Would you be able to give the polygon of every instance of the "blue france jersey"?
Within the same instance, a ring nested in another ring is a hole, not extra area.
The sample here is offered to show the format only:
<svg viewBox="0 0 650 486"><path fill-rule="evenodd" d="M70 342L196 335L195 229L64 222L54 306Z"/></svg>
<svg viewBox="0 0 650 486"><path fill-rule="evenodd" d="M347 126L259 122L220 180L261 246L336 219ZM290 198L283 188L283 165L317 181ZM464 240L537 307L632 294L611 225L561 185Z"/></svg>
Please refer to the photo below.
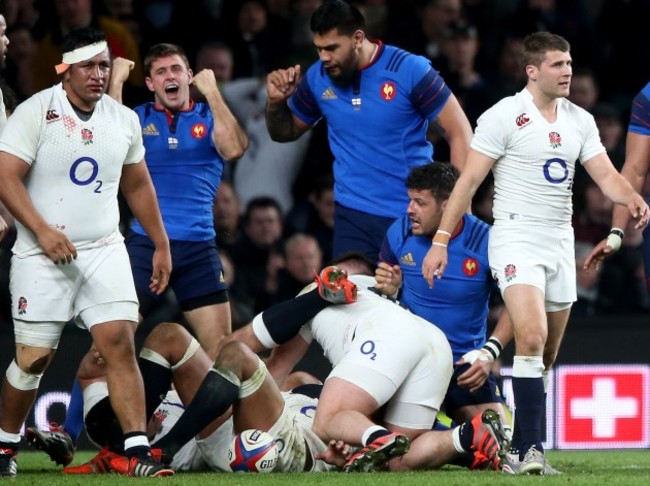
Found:
<svg viewBox="0 0 650 486"><path fill-rule="evenodd" d="M214 124L213 116L207 104L203 103L194 103L192 108L172 115L168 111L154 109L154 104L150 102L134 108L140 120L146 153L145 159L156 191L164 225L170 239L188 241L207 241L215 238L212 212L215 195L223 173L224 161L217 152L211 136ZM132 225L132 231L142 235L147 235L137 220Z"/></svg>
<svg viewBox="0 0 650 486"><path fill-rule="evenodd" d="M650 81L636 96L633 101L631 112L630 121L628 128L628 132L636 133L641 135L650 136Z"/></svg>
<svg viewBox="0 0 650 486"><path fill-rule="evenodd" d="M408 196L404 183L410 169L431 162L433 158L433 149L426 136L429 121L435 119L443 108L451 93L438 72L432 68L429 60L397 48L379 43L377 56L374 61L357 71L353 82L341 87L333 82L320 61L310 67L289 101L289 105L294 114L308 125L313 125L323 117L327 122L330 148L334 156L335 200L346 207L378 216L396 218L403 214L408 204Z"/></svg>
<svg viewBox="0 0 650 486"><path fill-rule="evenodd" d="M400 218L389 228L380 253L380 260L392 265L398 264L402 270L403 282L399 301L415 314L433 323L443 331L450 343L454 356L454 360L458 360L464 353L481 347L486 339L488 307L489 296L494 287L487 255L488 237L490 226L471 215L464 215L459 232L450 240L448 248L448 263L443 278L434 281L434 287L430 288L423 277L421 265L431 245L431 237L416 236L411 233L411 220L406 216Z"/></svg>

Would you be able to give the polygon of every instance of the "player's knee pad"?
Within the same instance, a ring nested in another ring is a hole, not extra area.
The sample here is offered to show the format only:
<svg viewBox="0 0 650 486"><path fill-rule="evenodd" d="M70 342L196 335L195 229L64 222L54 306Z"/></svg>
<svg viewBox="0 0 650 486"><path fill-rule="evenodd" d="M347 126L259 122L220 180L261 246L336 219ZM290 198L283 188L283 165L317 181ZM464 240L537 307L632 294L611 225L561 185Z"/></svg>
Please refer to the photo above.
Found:
<svg viewBox="0 0 650 486"><path fill-rule="evenodd" d="M262 385L268 373L267 368L264 362L260 358L258 367L251 377L241 383L239 394L239 398L241 399L249 396L256 392Z"/></svg>
<svg viewBox="0 0 650 486"><path fill-rule="evenodd" d="M19 390L28 391L38 389L40 381L43 375L43 372L37 373L30 373L23 370L19 367L15 360L12 361L6 371L6 377L9 384Z"/></svg>

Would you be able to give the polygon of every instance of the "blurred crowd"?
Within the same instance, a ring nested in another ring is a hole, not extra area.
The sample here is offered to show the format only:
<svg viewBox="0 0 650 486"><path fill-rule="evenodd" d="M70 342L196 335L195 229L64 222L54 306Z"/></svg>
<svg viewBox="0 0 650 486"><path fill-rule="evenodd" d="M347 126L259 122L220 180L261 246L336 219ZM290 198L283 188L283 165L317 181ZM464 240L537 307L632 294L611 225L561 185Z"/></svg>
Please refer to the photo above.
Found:
<svg viewBox="0 0 650 486"><path fill-rule="evenodd" d="M314 277L312 272L330 259L333 221L332 156L328 147L325 123L295 142L280 144L270 140L263 115L266 100L265 75L271 70L300 64L305 68L317 59L308 20L322 0L3 0L9 46L2 87L8 111L34 93L59 81L53 66L61 61L61 38L67 31L92 25L105 31L113 54L136 61L123 97L129 107L149 100L142 67L143 52L157 42L178 43L187 51L194 71L211 68L232 111L247 132L251 144L243 157L228 167L213 206L217 238L230 287L234 329L250 320L254 314L273 303L293 296ZM618 169L623 165L626 127L632 98L650 79L650 34L645 24L650 15L650 0L360 0L355 2L365 14L369 36L429 58L461 103L471 123L493 103L520 90L527 82L521 58L523 36L544 29L563 36L570 42L574 65L570 100L594 114L604 145ZM583 316L646 312L650 306L643 271L640 233L628 227L622 249L598 271L584 272L581 265L590 249L609 233L612 205L580 168L575 179L574 219L579 298L572 315ZM13 237L10 233L0 247L0 322L9 325L8 268ZM488 179L478 191L472 208L476 214L490 223L493 188ZM432 132L438 161L448 159L448 146ZM124 213L124 229L130 215Z"/></svg>

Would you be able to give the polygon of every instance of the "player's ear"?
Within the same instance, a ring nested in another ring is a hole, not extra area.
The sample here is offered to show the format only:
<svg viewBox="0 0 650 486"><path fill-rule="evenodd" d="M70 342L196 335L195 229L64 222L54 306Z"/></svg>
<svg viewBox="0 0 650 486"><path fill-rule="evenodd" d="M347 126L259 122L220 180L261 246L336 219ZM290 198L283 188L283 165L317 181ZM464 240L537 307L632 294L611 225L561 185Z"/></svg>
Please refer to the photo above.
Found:
<svg viewBox="0 0 650 486"><path fill-rule="evenodd" d="M193 79L193 73L192 69L188 69L188 80L190 84L192 83Z"/></svg>
<svg viewBox="0 0 650 486"><path fill-rule="evenodd" d="M149 77L145 77L145 83L150 92L154 92L154 87L152 79Z"/></svg>
<svg viewBox="0 0 650 486"><path fill-rule="evenodd" d="M353 37L355 43L355 47L359 48L362 44L364 39L365 39L365 33L361 30L359 29L354 32Z"/></svg>

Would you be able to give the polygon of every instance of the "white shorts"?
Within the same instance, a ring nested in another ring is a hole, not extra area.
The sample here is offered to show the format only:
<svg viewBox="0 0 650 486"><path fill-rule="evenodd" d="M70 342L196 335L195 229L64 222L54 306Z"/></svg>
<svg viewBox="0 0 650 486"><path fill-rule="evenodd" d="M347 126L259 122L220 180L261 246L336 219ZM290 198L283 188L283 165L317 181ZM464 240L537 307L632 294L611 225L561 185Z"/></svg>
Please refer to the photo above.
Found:
<svg viewBox="0 0 650 486"><path fill-rule="evenodd" d="M283 393L285 401L285 407L280 417L268 432L276 439L280 446L278 461L275 472L300 472L304 471L307 453L311 455L312 466L310 472L331 470L333 468L320 460L315 460L313 456L326 450L327 446L312 430L313 421L318 400L301 394Z"/></svg>
<svg viewBox="0 0 650 486"><path fill-rule="evenodd" d="M568 308L577 300L574 235L573 228L569 226L555 227L523 224L518 220L516 223L495 224L490 232L488 251L488 255L493 276L496 278L502 295L509 286L521 284L529 285L539 288L545 295L546 311L556 311Z"/></svg>
<svg viewBox="0 0 650 486"><path fill-rule="evenodd" d="M44 255L36 255L23 258L13 257L10 274L10 287L12 298L12 315L15 320L34 323L64 323L74 318L81 327L89 328L95 324L117 320L124 320L138 322L138 302L127 252L124 243L119 243L78 251L78 257L72 264L56 265Z"/></svg>
<svg viewBox="0 0 650 486"><path fill-rule="evenodd" d="M380 323L360 324L355 331L355 336L347 353L334 368L328 377L338 377L363 389L375 398L379 406L388 403L384 417L386 422L401 427L417 429L430 429L444 399L453 371L453 358L450 346L442 331L428 322L416 316L412 319L402 319L397 323L388 319Z"/></svg>

